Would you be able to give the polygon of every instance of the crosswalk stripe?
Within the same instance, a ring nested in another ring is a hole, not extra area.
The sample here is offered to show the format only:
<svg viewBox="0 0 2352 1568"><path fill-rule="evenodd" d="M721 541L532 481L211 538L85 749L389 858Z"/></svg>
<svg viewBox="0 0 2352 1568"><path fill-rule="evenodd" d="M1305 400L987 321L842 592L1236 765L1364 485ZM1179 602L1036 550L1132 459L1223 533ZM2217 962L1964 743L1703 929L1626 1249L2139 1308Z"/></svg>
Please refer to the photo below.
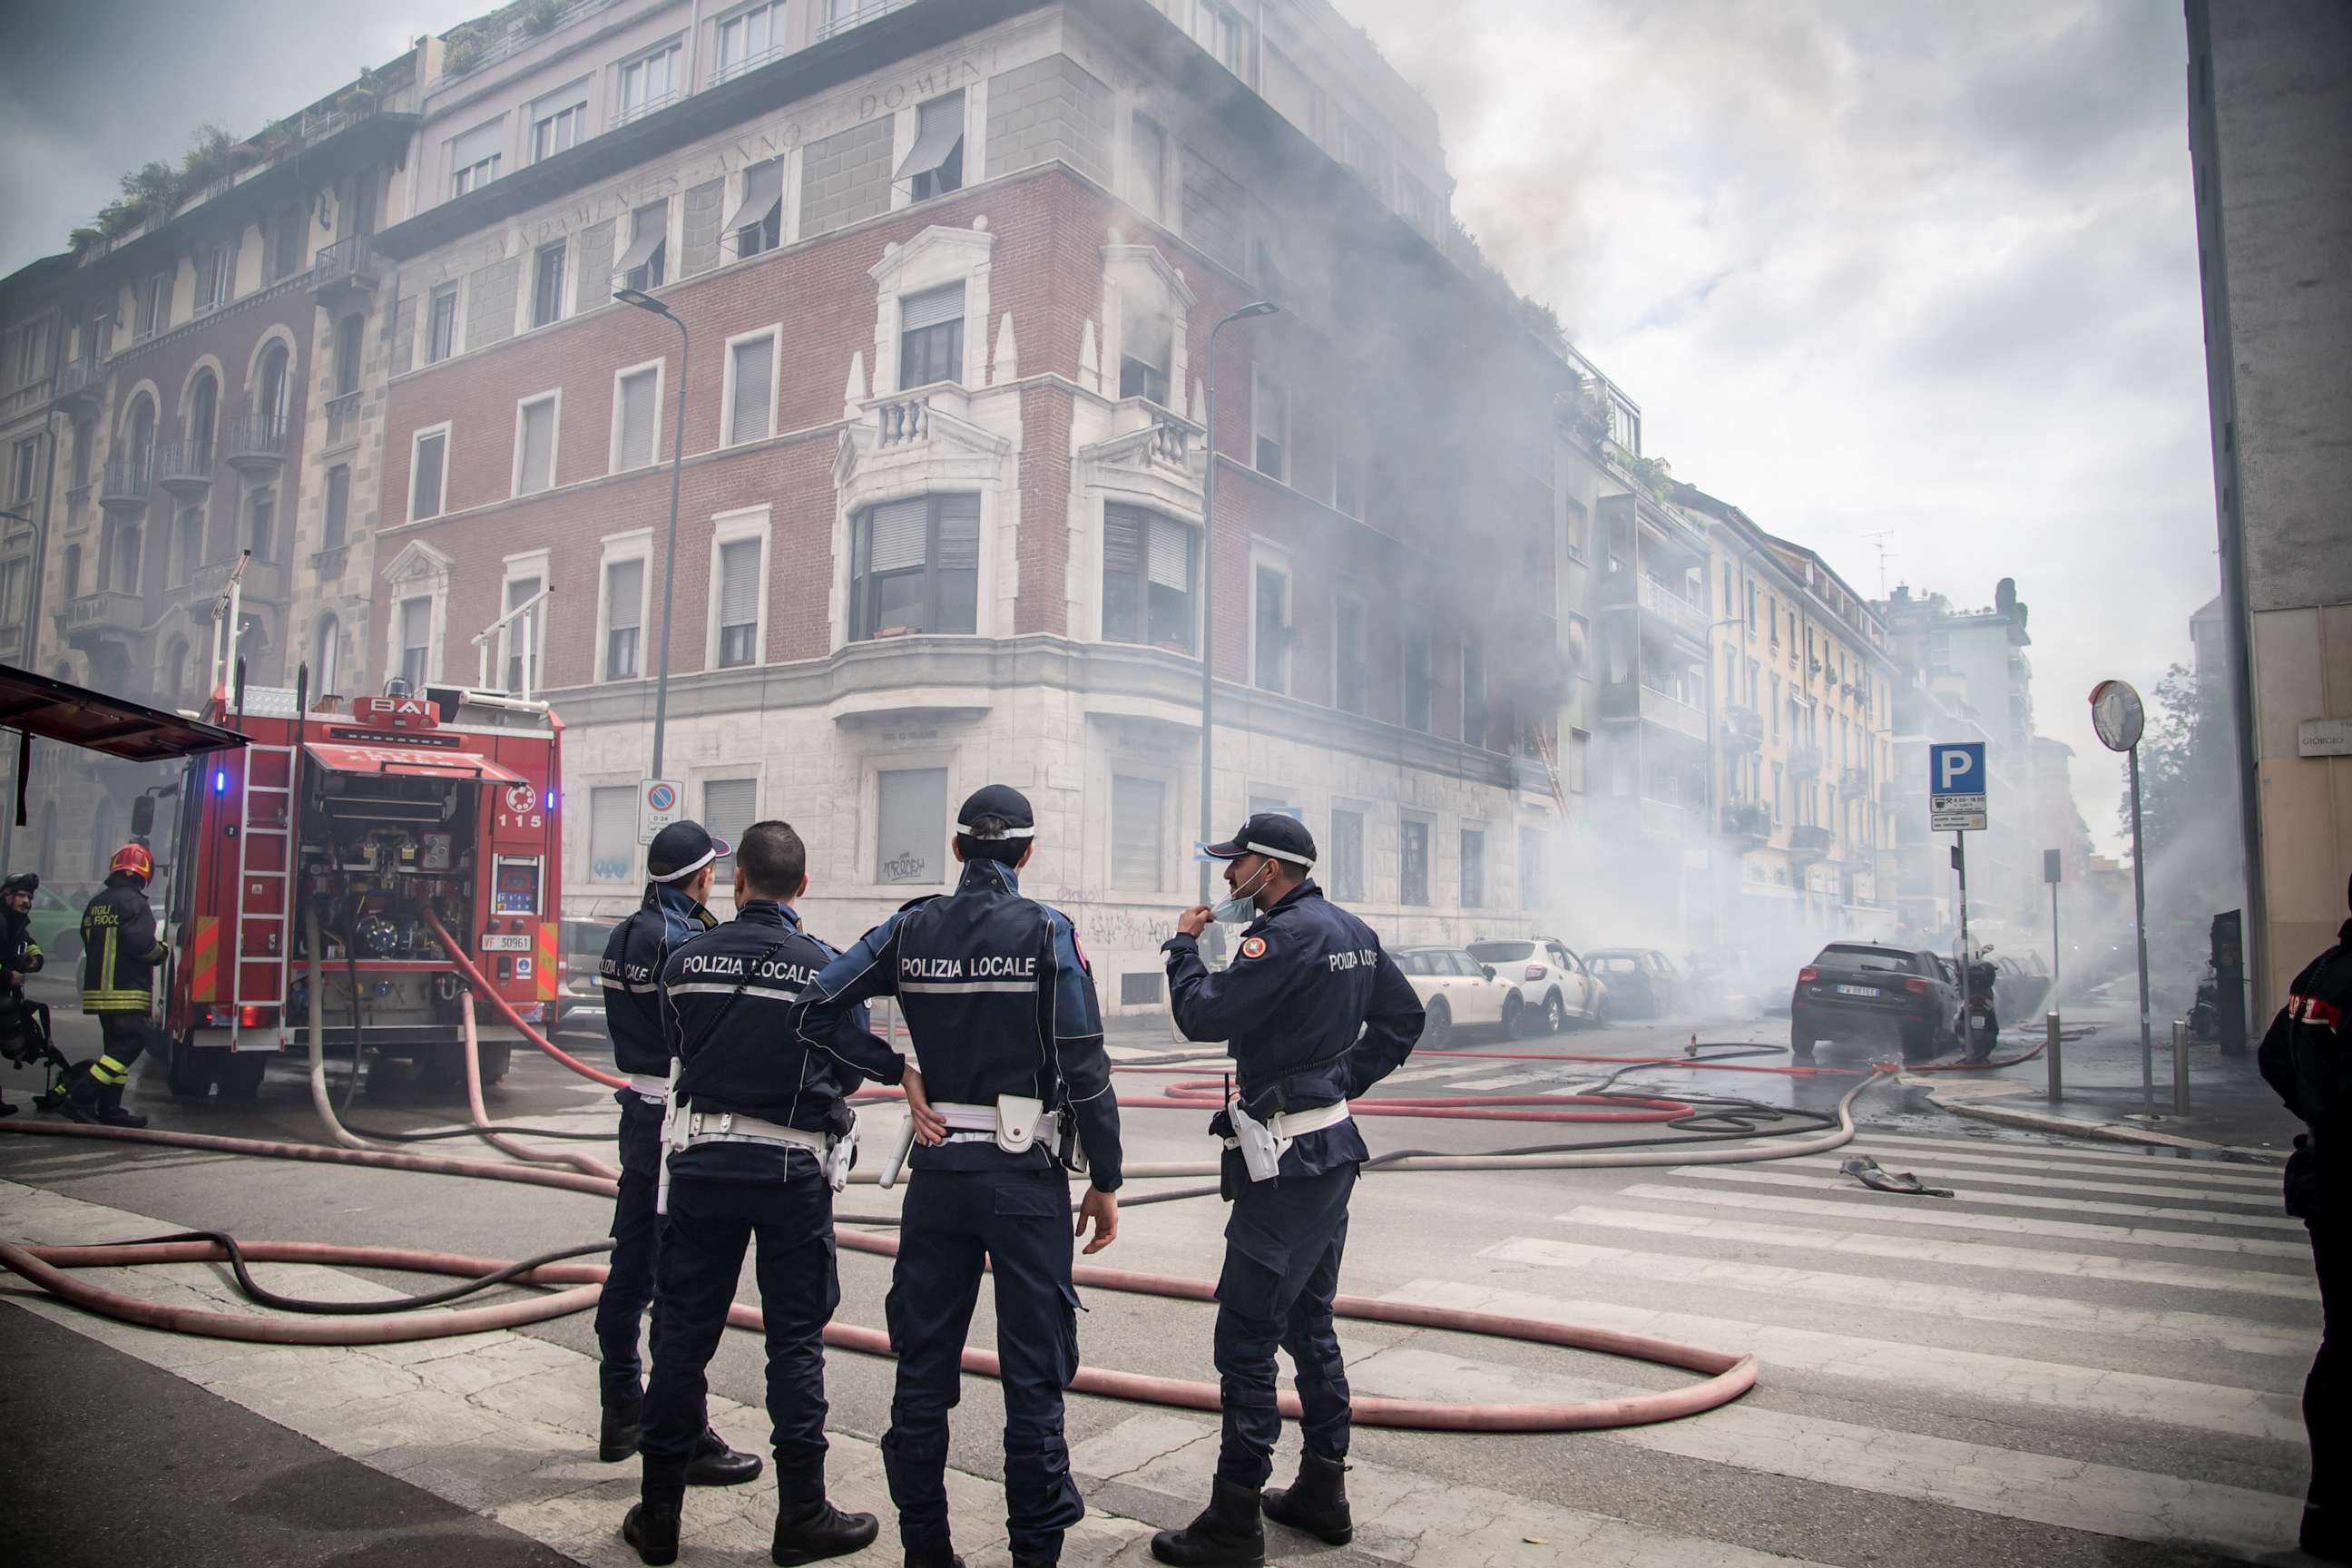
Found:
<svg viewBox="0 0 2352 1568"><path fill-rule="evenodd" d="M2258 1168L2141 1156L2124 1157L2119 1163L2105 1163L2071 1157L2071 1151L2052 1151L2045 1156L2029 1149L2014 1153L1982 1152L1926 1148L1859 1137L1843 1151L1948 1166L2019 1167L2041 1172L2117 1177L2128 1176L2137 1181L2195 1183L2209 1187L2242 1187L2277 1197L2282 1183L2277 1172L2262 1173ZM2116 1158L2100 1154L2101 1161Z"/></svg>
<svg viewBox="0 0 2352 1568"><path fill-rule="evenodd" d="M2194 1201L2269 1210L2275 1215L2281 1204L2276 1183L2251 1190L2151 1186L2130 1183L2088 1180L2079 1175L2045 1175L1965 1167L1938 1159L1927 1163L1900 1162L1895 1168L1942 1182L1971 1184L1964 1196L1993 1198L1989 1187L2021 1187ZM1837 1172L1842 1168L1838 1156L1817 1159L1799 1159L1778 1163L1774 1169L1808 1172Z"/></svg>
<svg viewBox="0 0 2352 1568"><path fill-rule="evenodd" d="M2194 1542L2243 1554L2282 1551L2294 1543L2299 1500L2252 1489L1768 1409L1750 1399L1695 1419L1595 1432L1591 1439L1756 1471L2114 1537L2179 1546ZM1511 1403L1617 1396L1627 1387L1423 1350L1416 1339L1360 1357L1349 1363L1350 1384L1361 1394Z"/></svg>
<svg viewBox="0 0 2352 1568"><path fill-rule="evenodd" d="M1982 1214L1927 1205L1937 1200L1919 1200L1905 1207L1670 1186L1655 1184L1635 1184L1622 1190L1621 1195L1652 1201L1665 1201L1880 1224L1897 1224L2093 1242L2284 1258L2309 1258L2308 1244Z"/></svg>
<svg viewBox="0 0 2352 1568"><path fill-rule="evenodd" d="M2147 1310L2081 1300L2069 1297L1983 1290L1945 1283L1838 1273L1782 1266L1587 1245L1537 1237L1514 1237L1479 1252L1482 1258L1677 1287L1749 1291L1778 1300L1795 1299L1881 1310L1889 1310L2091 1335L2116 1341L2155 1340L2241 1352L2308 1359L2315 1345L2316 1331L2229 1316L2176 1310Z"/></svg>
<svg viewBox="0 0 2352 1568"><path fill-rule="evenodd" d="M1529 1568L1536 1564L1607 1563L1610 1568L1810 1568L1802 1562L1455 1481L1433 1487L1430 1476L1349 1458L1346 1482L1355 1529L1352 1554L1417 1568ZM1204 1491L1217 1459L1218 1426L1198 1418L1155 1413L1136 1415L1073 1447L1070 1468L1090 1489L1108 1479L1178 1500L1187 1513ZM1269 1528L1268 1548L1288 1559L1293 1541Z"/></svg>
<svg viewBox="0 0 2352 1568"><path fill-rule="evenodd" d="M2303 1222L2275 1215L2220 1214L2207 1209L2166 1207L2085 1198L1974 1190L1958 1195L1962 1201L2004 1207L2022 1207L2197 1224L2214 1224L2247 1228L2302 1232ZM1738 1166L1685 1166L1668 1169L1667 1174L1686 1179L1733 1182L1858 1194L1867 1191L1850 1178L1820 1176L1795 1172Z"/></svg>
<svg viewBox="0 0 2352 1568"><path fill-rule="evenodd" d="M1934 1150L1986 1155L2021 1152L2086 1163L2203 1171L2214 1170L2257 1174L2266 1168L2261 1165L2147 1153L2123 1148L2091 1148L2075 1142L2062 1145L1989 1140L1942 1138L1887 1132L1871 1132L1856 1141L1871 1147L1909 1151Z"/></svg>
<svg viewBox="0 0 2352 1568"><path fill-rule="evenodd" d="M2305 1436L2299 1394L2263 1391L1594 1300L1569 1300L1453 1281L1423 1279L1393 1291L1389 1299L1606 1328L1758 1355L1768 1370L1792 1369L2021 1405L2301 1443Z"/></svg>
<svg viewBox="0 0 2352 1568"><path fill-rule="evenodd" d="M1558 1216L1563 1223L1762 1245L2048 1275L2316 1300L2316 1285L2310 1278L2256 1269L2228 1269L2195 1265L2011 1247L1737 1221L1726 1218L1584 1205Z"/></svg>

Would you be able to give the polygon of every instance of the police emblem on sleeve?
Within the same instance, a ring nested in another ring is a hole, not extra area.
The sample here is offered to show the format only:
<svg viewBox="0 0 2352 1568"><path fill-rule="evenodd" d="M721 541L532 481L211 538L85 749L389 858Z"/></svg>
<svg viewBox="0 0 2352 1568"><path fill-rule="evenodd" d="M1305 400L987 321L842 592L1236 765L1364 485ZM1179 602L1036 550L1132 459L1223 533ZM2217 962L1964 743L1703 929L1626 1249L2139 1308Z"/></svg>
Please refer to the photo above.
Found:
<svg viewBox="0 0 2352 1568"><path fill-rule="evenodd" d="M1267 943L1263 937L1247 937L1239 944L1238 956L1245 960L1260 958L1267 950Z"/></svg>

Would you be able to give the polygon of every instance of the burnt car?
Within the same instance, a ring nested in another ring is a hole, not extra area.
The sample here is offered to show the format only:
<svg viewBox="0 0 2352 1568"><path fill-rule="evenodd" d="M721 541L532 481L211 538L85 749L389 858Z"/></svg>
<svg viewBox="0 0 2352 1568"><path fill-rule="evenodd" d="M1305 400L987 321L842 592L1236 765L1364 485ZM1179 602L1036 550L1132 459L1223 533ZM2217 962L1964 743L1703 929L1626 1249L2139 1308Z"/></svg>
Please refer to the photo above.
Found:
<svg viewBox="0 0 2352 1568"><path fill-rule="evenodd" d="M1816 1042L1899 1045L1905 1060L1926 1060L1959 1043L1964 1000L1948 966L1931 952L1864 942L1831 942L1798 973L1790 1002L1790 1047L1798 1063L1812 1061Z"/></svg>
<svg viewBox="0 0 2352 1568"><path fill-rule="evenodd" d="M1670 958L1661 951L1626 948L1589 950L1584 955L1586 966L1606 987L1611 1010L1617 1017L1664 1017L1682 1001L1683 979Z"/></svg>

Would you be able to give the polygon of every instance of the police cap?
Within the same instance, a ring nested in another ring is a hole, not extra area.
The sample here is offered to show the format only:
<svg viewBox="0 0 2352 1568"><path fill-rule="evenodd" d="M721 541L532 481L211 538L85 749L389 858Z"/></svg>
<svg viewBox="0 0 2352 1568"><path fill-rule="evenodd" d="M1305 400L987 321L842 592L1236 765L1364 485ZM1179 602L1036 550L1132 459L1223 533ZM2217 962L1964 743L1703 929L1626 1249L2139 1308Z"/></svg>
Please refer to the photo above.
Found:
<svg viewBox="0 0 2352 1568"><path fill-rule="evenodd" d="M989 784L975 792L964 802L957 816L956 835L975 839L1027 839L1034 837L1034 813L1030 802L1021 792L1007 785ZM1007 825L1003 832L984 835L975 832L972 826L984 817L996 817Z"/></svg>
<svg viewBox="0 0 2352 1568"><path fill-rule="evenodd" d="M1304 824L1289 815L1276 813L1253 814L1234 835L1225 842L1203 846L1202 852L1212 859L1231 860L1249 855L1262 855L1304 867L1312 867L1317 854L1314 840Z"/></svg>
<svg viewBox="0 0 2352 1568"><path fill-rule="evenodd" d="M647 858L647 874L650 880L667 885L682 881L719 858L731 852L731 846L709 834L698 822L683 818L661 829L650 846Z"/></svg>

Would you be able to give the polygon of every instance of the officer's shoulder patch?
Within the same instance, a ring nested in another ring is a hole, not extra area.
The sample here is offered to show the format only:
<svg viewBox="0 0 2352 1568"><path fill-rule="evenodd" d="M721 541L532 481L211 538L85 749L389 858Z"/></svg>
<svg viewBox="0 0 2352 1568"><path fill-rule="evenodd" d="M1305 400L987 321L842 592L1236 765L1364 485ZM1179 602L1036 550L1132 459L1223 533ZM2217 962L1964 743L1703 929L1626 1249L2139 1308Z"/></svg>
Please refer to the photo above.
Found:
<svg viewBox="0 0 2352 1568"><path fill-rule="evenodd" d="M1252 936L1244 939L1238 946L1238 957L1244 960L1261 957L1267 952L1268 944L1264 937Z"/></svg>
<svg viewBox="0 0 2352 1568"><path fill-rule="evenodd" d="M1082 970L1091 976L1091 964L1074 923L1069 928L1072 943Z"/></svg>

